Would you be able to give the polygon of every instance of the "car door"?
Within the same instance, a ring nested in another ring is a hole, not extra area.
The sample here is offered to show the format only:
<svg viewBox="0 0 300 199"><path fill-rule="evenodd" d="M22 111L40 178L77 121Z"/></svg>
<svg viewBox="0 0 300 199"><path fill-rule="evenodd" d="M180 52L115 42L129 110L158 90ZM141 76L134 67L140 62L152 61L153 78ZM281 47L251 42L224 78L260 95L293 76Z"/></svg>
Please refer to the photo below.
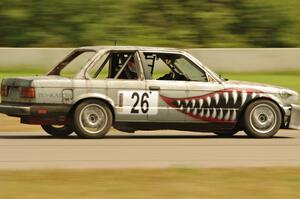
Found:
<svg viewBox="0 0 300 199"><path fill-rule="evenodd" d="M146 88L147 88L149 92L154 93L158 96L158 101L157 106L150 106L150 111L151 109L153 114L148 114L148 121L153 122L184 122L186 119L186 115L183 114L170 105L168 100L172 98L186 98L187 96L187 82L183 81L161 80L146 80ZM178 101L174 101L175 104Z"/></svg>
<svg viewBox="0 0 300 199"><path fill-rule="evenodd" d="M175 53L168 57L170 64L174 66L179 74L172 79L174 77L169 77L173 80L146 80L146 86L149 90L154 89L159 89L159 107L158 105L159 114L155 116L150 116L147 118L151 121L168 121L172 122L181 121L197 123L212 123L217 121L218 115L220 118L220 109L217 108L219 103L218 99L221 99L219 91L223 89L223 85L217 81L206 71L183 54ZM152 71L151 74L155 74Z"/></svg>
<svg viewBox="0 0 300 199"><path fill-rule="evenodd" d="M98 86L96 85L103 85L103 82L105 82L106 93L107 97L113 101L115 109L115 121L119 122L121 121L126 122L147 121L147 108L143 102L143 101L153 99L152 95L149 95L147 99L143 96L148 94L146 90L145 91L146 86L144 77L143 72L140 68L141 66L138 56L137 51L111 51L104 55L104 59L99 61L100 63L93 69L89 72L93 78L89 82L91 89L97 90ZM103 93L103 87L99 88ZM105 76L100 75L104 74Z"/></svg>
<svg viewBox="0 0 300 199"><path fill-rule="evenodd" d="M159 76L165 76L161 71L166 72L162 67L167 67L161 59L163 57L167 58L169 54L162 52L147 52L141 52L140 56L144 67L146 80L146 90L158 97L157 98L157 101L148 107L151 111L148 114L148 121L153 122L184 122L186 119L186 115L181 113L173 107L168 104L168 98L183 98L187 97L187 81L178 81L174 80L160 79ZM157 74L155 67L158 67ZM152 68L148 67L152 64ZM158 56L160 55L166 55L164 56Z"/></svg>
<svg viewBox="0 0 300 199"><path fill-rule="evenodd" d="M141 68L141 64L138 57L138 53L136 51L132 54L134 60L137 77L136 79L132 79L125 77L121 77L123 72L119 74L119 72L110 78L107 79L107 90L108 96L116 100L116 121L131 122L138 122L147 121L147 116L148 112L147 105L145 101L151 100L154 96L149 93L145 90L146 86L144 77ZM112 60L113 65L115 60ZM110 72L113 73L113 71Z"/></svg>
<svg viewBox="0 0 300 199"><path fill-rule="evenodd" d="M223 90L224 86L207 71L188 57L184 55L180 55L182 56L178 56L174 64L182 74L188 78L187 85L187 98L175 99L178 101L177 104L181 112L187 115L186 120L188 122L202 123L204 124L217 122L222 121L224 117L228 117L227 112L222 108L223 104Z"/></svg>

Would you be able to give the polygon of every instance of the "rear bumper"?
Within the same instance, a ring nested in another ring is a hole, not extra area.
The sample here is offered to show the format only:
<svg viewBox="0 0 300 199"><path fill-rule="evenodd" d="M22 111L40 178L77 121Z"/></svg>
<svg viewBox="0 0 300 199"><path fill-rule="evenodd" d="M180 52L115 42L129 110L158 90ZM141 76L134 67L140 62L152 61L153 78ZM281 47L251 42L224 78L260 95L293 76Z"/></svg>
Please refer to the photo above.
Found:
<svg viewBox="0 0 300 199"><path fill-rule="evenodd" d="M292 129L299 129L300 131L300 106L298 105L296 105L292 104L291 107L291 109L289 125L288 127Z"/></svg>
<svg viewBox="0 0 300 199"><path fill-rule="evenodd" d="M6 115L18 117L29 116L47 117L65 115L70 111L71 106L69 105L52 105L54 104L48 105L40 104L33 105L7 104L2 104L4 103L0 104L0 113L6 114Z"/></svg>
<svg viewBox="0 0 300 199"><path fill-rule="evenodd" d="M16 116L23 116L30 115L31 111L31 107L29 106L20 106L4 105L0 104L0 113L1 113L13 116L15 115Z"/></svg>

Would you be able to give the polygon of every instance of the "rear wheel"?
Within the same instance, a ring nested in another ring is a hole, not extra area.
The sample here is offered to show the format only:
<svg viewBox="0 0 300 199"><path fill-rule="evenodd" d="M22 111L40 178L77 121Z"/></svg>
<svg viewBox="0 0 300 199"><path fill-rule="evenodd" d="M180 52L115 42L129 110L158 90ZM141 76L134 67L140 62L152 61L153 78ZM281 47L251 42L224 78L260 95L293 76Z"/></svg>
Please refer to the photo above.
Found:
<svg viewBox="0 0 300 199"><path fill-rule="evenodd" d="M75 131L78 136L84 138L103 138L107 132L108 132L112 125L112 119L113 121L112 113L110 109L105 102L104 102L97 100L85 100L76 107L74 114L74 120L73 118Z"/></svg>
<svg viewBox="0 0 300 199"><path fill-rule="evenodd" d="M244 129L247 135L251 137L262 138L269 138L273 136L277 133L280 128L282 121L282 116L279 108L274 102L267 100L257 100L249 105L246 109L244 113Z"/></svg>
<svg viewBox="0 0 300 199"><path fill-rule="evenodd" d="M54 137L61 137L59 138L67 137L74 132L73 128L71 126L67 125L41 125L41 126L45 132Z"/></svg>

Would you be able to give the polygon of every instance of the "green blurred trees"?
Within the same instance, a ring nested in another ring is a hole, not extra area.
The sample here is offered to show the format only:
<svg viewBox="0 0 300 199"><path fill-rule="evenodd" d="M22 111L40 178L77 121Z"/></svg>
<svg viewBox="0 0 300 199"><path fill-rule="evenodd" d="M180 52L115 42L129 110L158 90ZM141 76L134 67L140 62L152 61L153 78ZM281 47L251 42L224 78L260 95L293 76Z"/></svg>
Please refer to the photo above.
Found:
<svg viewBox="0 0 300 199"><path fill-rule="evenodd" d="M187 0L134 0L128 1L92 0L0 0L0 46L46 46L53 47L95 45L113 45L116 39L119 45L146 45L188 47L296 47L300 45L300 22L299 12L300 1L292 0L284 2L280 0Z"/></svg>

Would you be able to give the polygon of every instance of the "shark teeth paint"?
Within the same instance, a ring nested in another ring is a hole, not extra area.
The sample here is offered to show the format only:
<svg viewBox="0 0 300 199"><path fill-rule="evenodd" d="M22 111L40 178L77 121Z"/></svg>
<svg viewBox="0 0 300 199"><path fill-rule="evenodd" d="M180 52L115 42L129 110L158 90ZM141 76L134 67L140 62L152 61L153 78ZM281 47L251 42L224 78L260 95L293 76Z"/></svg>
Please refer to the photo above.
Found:
<svg viewBox="0 0 300 199"><path fill-rule="evenodd" d="M236 121L237 118L235 117L237 117L236 110L233 110L231 115L231 119L232 121Z"/></svg>
<svg viewBox="0 0 300 199"><path fill-rule="evenodd" d="M238 94L236 90L234 90L232 91L233 103L235 104L237 100L238 96Z"/></svg>
<svg viewBox="0 0 300 199"><path fill-rule="evenodd" d="M221 108L219 114L218 119L220 122L223 118L223 109Z"/></svg>
<svg viewBox="0 0 300 199"><path fill-rule="evenodd" d="M229 96L228 92L224 92L223 94L225 99L225 104L229 103L228 102Z"/></svg>
<svg viewBox="0 0 300 199"><path fill-rule="evenodd" d="M242 91L241 94L241 99L242 97L241 101L241 105L243 105L245 102L248 96L247 95L246 91Z"/></svg>
<svg viewBox="0 0 300 199"><path fill-rule="evenodd" d="M193 118L198 120L211 122L230 123L236 123L238 119L240 108L244 105L249 101L263 94L261 91L255 90L251 90L241 89L235 88L237 89L225 89L210 93L201 96L197 96L184 98L171 98L161 95L161 97L168 105L176 110L185 114Z"/></svg>
<svg viewBox="0 0 300 199"><path fill-rule="evenodd" d="M206 101L208 105L209 107L211 103L211 97L208 96L206 99Z"/></svg>
<svg viewBox="0 0 300 199"><path fill-rule="evenodd" d="M199 108L201 108L203 104L203 99L199 99Z"/></svg>
<svg viewBox="0 0 300 199"><path fill-rule="evenodd" d="M217 93L215 93L214 98L217 105L219 102L219 94Z"/></svg>
<svg viewBox="0 0 300 199"><path fill-rule="evenodd" d="M214 120L216 118L217 114L216 108L213 108L213 111L211 116Z"/></svg>
<svg viewBox="0 0 300 199"><path fill-rule="evenodd" d="M230 110L228 110L224 118L225 121L228 121L230 117Z"/></svg>

